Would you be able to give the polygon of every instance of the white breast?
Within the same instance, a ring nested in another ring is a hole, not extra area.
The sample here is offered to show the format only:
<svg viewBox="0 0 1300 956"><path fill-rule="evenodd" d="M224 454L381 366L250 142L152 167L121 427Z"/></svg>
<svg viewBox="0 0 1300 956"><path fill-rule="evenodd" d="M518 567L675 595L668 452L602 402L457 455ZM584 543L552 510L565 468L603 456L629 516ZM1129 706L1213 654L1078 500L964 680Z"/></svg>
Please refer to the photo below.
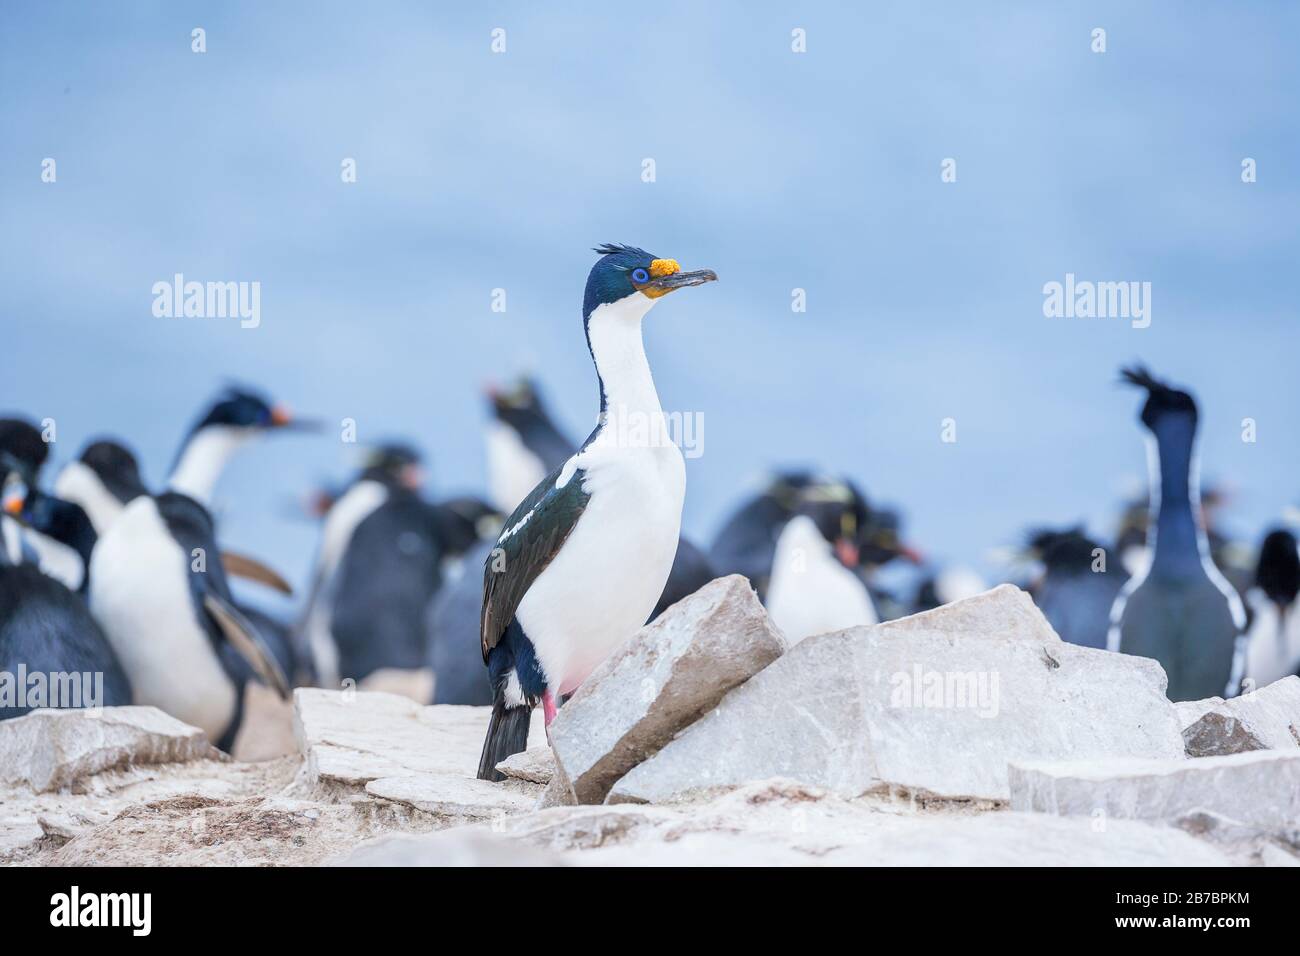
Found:
<svg viewBox="0 0 1300 956"><path fill-rule="evenodd" d="M81 587L85 574L85 566L80 554L73 548L55 539L29 529L23 529L23 539L35 554L39 568L45 574L58 580L71 590L76 591Z"/></svg>
<svg viewBox="0 0 1300 956"><path fill-rule="evenodd" d="M503 514L509 514L547 475L541 459L526 447L515 430L499 421L492 421L486 431L486 444L489 490L495 505Z"/></svg>
<svg viewBox="0 0 1300 956"><path fill-rule="evenodd" d="M556 557L528 591L516 612L521 625L534 645L553 692L570 694L609 653L642 628L663 591L676 553L685 487L683 456L674 445L640 448L619 448L598 439L577 457L576 464L586 470L584 490L591 496L579 521Z"/></svg>
<svg viewBox="0 0 1300 956"><path fill-rule="evenodd" d="M1252 624L1247 636L1245 676L1252 681L1256 689L1293 674L1300 668L1300 608L1294 606L1280 622L1277 608L1259 589L1252 589L1248 596L1254 612Z"/></svg>
<svg viewBox="0 0 1300 956"><path fill-rule="evenodd" d="M22 542L22 526L7 515L0 513L0 543L3 547L7 563L15 565L23 563L24 559L24 554Z"/></svg>
<svg viewBox="0 0 1300 956"><path fill-rule="evenodd" d="M54 484L54 492L57 497L80 505L86 513L98 536L103 536L121 514L124 506L103 484L99 477L90 467L79 461L74 461L67 464L60 472Z"/></svg>
<svg viewBox="0 0 1300 956"><path fill-rule="evenodd" d="M767 600L768 613L792 645L809 636L878 622L877 611L863 582L836 558L830 546L811 519L805 516L797 516L787 523L778 539Z"/></svg>
<svg viewBox="0 0 1300 956"><path fill-rule="evenodd" d="M90 607L118 656L132 684L135 702L155 706L185 722L203 729L211 740L218 740L234 717L237 691L223 669L206 632L199 625L188 581L190 558L172 538L151 497L144 496L132 501L92 553ZM207 560L219 560L217 555L208 555Z"/></svg>
<svg viewBox="0 0 1300 956"><path fill-rule="evenodd" d="M305 623L306 634L315 665L318 681L325 687L337 686L339 680L337 647L332 636L331 612L336 572L359 524L387 500L389 491L382 483L371 480L357 481L334 503L324 521L315 577L312 603L307 609Z"/></svg>

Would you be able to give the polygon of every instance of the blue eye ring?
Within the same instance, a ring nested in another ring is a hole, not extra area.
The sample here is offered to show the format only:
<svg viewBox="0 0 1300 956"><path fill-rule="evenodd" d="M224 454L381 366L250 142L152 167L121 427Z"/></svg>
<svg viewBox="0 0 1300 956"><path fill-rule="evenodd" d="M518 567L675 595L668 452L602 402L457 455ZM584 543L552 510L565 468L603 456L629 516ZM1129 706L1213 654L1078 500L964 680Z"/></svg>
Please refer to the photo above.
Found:
<svg viewBox="0 0 1300 956"><path fill-rule="evenodd" d="M646 269L638 267L632 271L632 280L638 284L645 283L649 280L649 275Z"/></svg>

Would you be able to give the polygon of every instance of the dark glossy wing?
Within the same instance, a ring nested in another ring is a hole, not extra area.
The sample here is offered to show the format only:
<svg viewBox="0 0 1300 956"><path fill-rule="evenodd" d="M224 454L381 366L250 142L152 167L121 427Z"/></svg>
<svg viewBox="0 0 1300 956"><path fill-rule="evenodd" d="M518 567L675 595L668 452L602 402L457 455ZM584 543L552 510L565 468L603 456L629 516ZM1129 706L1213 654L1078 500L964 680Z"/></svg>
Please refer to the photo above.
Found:
<svg viewBox="0 0 1300 956"><path fill-rule="evenodd" d="M584 470L576 467L562 486L558 486L567 464L549 474L516 509L506 521L502 533L484 564L483 599L480 623L481 649L485 662L489 652L498 642L513 618L520 602L538 576L544 571L569 536L586 507L590 496L583 490Z"/></svg>
<svg viewBox="0 0 1300 956"><path fill-rule="evenodd" d="M283 672L257 630L235 607L216 542L212 517L203 505L183 494L167 492L155 497L155 503L161 517L184 552L189 565L189 581L197 609L201 608L199 619L218 650L222 641L228 643L247 661L254 671L283 697L288 697L289 689Z"/></svg>
<svg viewBox="0 0 1300 956"><path fill-rule="evenodd" d="M263 682L276 691L282 699L288 699L291 692L283 670L257 630L238 609L209 591L203 595L205 610L216 624L224 637L240 656L244 658Z"/></svg>
<svg viewBox="0 0 1300 956"><path fill-rule="evenodd" d="M184 554L187 562L191 588L197 607L203 607L203 593L210 591L229 603L232 599L226 574L216 542L214 525L210 514L202 504L184 494L168 491L154 497L154 501L159 514ZM221 636L209 628L210 635L216 640Z"/></svg>

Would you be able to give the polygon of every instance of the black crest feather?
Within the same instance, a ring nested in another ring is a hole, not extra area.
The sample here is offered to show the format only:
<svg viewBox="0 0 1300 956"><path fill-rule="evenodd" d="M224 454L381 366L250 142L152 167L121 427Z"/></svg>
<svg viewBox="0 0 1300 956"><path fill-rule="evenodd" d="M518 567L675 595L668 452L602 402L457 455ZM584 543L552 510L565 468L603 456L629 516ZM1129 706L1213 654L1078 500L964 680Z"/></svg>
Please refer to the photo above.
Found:
<svg viewBox="0 0 1300 956"><path fill-rule="evenodd" d="M1144 388L1150 392L1171 390L1169 386L1155 378L1143 364L1139 363L1127 368L1120 368L1121 381Z"/></svg>
<svg viewBox="0 0 1300 956"><path fill-rule="evenodd" d="M1156 416L1164 412L1189 412L1194 415L1198 413L1195 401L1190 393L1155 378L1143 364L1139 363L1120 370L1121 382L1138 386L1146 390L1148 397L1141 416L1144 423L1150 427Z"/></svg>
<svg viewBox="0 0 1300 956"><path fill-rule="evenodd" d="M270 403L264 393L248 384L232 377L226 377L223 381L213 402L246 400L250 399Z"/></svg>
<svg viewBox="0 0 1300 956"><path fill-rule="evenodd" d="M617 243L602 243L592 249L600 255L626 254L624 253L642 256L648 256L645 250L629 245Z"/></svg>

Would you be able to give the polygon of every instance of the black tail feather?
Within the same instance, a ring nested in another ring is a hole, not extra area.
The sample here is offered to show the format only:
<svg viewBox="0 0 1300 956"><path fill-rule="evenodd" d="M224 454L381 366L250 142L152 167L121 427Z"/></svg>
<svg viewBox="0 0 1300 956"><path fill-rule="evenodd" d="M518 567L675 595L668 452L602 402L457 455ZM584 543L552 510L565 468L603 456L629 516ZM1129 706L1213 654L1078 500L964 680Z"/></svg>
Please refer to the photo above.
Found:
<svg viewBox="0 0 1300 956"><path fill-rule="evenodd" d="M496 770L496 765L507 758L526 749L531 719L532 708L526 705L513 707L506 705L499 693L494 700L487 733L485 739L477 775L480 780L501 781L505 776Z"/></svg>

